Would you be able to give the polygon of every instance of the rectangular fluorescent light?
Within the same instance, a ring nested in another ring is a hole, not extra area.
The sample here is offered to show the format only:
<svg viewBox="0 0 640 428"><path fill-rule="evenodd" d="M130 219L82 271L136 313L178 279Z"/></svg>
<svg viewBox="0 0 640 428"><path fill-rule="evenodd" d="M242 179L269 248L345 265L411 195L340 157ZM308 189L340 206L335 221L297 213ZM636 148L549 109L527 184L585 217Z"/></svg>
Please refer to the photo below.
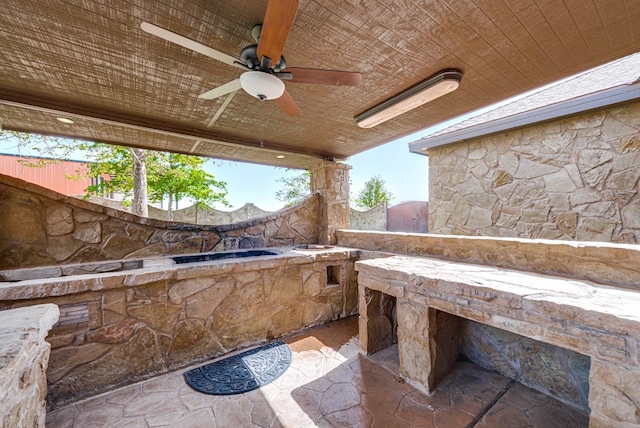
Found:
<svg viewBox="0 0 640 428"><path fill-rule="evenodd" d="M407 89L387 100L356 116L355 120L358 126L362 128L371 128L377 125L451 92L458 88L462 79L462 73L456 70L444 70L429 78Z"/></svg>

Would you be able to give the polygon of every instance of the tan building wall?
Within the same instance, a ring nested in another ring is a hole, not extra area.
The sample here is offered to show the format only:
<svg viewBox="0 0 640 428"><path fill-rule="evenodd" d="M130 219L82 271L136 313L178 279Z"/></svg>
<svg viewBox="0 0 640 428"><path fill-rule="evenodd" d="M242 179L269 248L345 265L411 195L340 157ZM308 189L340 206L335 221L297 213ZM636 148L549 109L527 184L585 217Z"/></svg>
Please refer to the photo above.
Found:
<svg viewBox="0 0 640 428"><path fill-rule="evenodd" d="M634 103L512 131L466 141L429 150L430 185L429 231L438 234L474 235L630 243L640 243L640 197L637 192L640 173L640 103Z"/></svg>

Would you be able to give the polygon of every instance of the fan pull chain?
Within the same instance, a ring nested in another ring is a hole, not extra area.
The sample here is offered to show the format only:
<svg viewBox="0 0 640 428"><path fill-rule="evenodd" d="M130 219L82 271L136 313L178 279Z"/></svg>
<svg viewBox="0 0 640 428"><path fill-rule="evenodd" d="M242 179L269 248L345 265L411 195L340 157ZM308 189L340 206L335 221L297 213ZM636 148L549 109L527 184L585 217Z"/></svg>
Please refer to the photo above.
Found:
<svg viewBox="0 0 640 428"><path fill-rule="evenodd" d="M260 100L259 105L259 118L258 116L259 124L259 128L260 130L258 134L258 139L260 144L260 148L264 148L264 144L261 131L263 124L263 109L264 109L262 100Z"/></svg>

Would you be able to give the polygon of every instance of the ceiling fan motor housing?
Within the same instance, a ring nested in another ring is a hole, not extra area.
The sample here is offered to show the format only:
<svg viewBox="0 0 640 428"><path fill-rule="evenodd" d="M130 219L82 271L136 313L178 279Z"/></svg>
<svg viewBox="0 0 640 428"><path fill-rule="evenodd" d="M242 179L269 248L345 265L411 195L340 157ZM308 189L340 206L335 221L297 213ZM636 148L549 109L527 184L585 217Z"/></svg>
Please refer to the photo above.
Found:
<svg viewBox="0 0 640 428"><path fill-rule="evenodd" d="M280 72L286 68L286 64L284 56L281 56L278 63L269 67L269 70L262 70L261 63L257 56L257 44L253 44L246 47L241 51L240 56L240 60L253 70L259 70L271 72Z"/></svg>

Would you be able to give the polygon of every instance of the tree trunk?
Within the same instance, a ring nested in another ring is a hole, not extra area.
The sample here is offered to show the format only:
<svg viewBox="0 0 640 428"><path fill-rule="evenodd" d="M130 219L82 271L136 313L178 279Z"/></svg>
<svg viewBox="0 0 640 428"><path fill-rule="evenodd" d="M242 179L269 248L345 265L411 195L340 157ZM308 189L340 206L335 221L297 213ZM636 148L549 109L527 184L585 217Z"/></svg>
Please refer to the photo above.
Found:
<svg viewBox="0 0 640 428"><path fill-rule="evenodd" d="M133 175L134 183L133 190L132 213L144 217L148 217L147 179L146 168L146 158L147 152L143 149L131 148L132 155L134 160Z"/></svg>
<svg viewBox="0 0 640 428"><path fill-rule="evenodd" d="M173 221L173 210L172 206L173 204L173 194L171 193L170 192L168 196L169 198L168 203L167 216L167 220L169 221Z"/></svg>

